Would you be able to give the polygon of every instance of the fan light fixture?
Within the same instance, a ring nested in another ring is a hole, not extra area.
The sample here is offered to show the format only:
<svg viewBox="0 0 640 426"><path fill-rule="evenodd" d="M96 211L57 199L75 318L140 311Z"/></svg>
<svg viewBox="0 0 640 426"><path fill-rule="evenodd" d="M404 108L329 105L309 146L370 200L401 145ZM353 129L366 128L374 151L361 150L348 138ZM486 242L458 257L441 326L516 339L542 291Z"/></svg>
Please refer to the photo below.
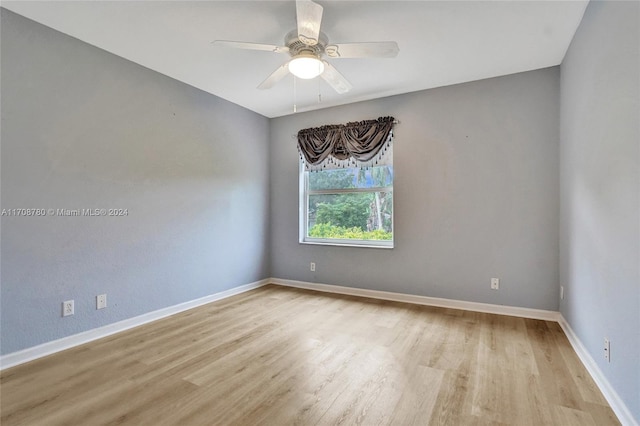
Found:
<svg viewBox="0 0 640 426"><path fill-rule="evenodd" d="M271 88L289 74L302 79L312 79L319 76L340 95L349 92L352 87L348 80L333 67L331 63L324 60L325 56L332 59L349 58L392 58L398 56L399 48L395 41L343 43L335 43L329 44L329 38L321 31L322 23L323 7L312 0L295 0L297 26L286 34L284 38L284 45L273 45L241 41L215 40L213 44L232 48L265 51L288 55L288 62L278 66L257 88L261 90Z"/></svg>
<svg viewBox="0 0 640 426"><path fill-rule="evenodd" d="M312 56L306 56L297 56L289 62L288 67L289 71L298 78L305 79L311 79L316 77L323 73L324 69L324 63L316 57Z"/></svg>

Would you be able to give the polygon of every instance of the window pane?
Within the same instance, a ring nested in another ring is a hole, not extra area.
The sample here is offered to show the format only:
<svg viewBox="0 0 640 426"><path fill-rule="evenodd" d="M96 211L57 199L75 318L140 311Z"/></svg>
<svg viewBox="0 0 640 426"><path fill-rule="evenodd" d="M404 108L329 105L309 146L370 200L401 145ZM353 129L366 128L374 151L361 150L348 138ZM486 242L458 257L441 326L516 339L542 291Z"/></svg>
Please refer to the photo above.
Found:
<svg viewBox="0 0 640 426"><path fill-rule="evenodd" d="M332 169L308 172L309 182L309 190L320 190L337 189L360 188L387 187L392 186L393 180L393 165L378 166L366 168Z"/></svg>
<svg viewBox="0 0 640 426"><path fill-rule="evenodd" d="M392 240L393 227L392 222L393 194L389 192L376 192L309 195L307 237L312 238L335 239L372 240Z"/></svg>

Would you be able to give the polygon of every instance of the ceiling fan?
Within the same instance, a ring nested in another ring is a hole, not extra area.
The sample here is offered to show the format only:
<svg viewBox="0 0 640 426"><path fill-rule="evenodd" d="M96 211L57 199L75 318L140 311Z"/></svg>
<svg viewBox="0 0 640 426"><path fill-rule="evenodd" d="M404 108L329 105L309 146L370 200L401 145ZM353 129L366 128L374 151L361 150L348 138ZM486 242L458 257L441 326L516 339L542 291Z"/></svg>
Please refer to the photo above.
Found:
<svg viewBox="0 0 640 426"><path fill-rule="evenodd" d="M278 68L257 87L261 89L269 89L289 73L304 79L310 79L319 76L325 80L337 93L342 94L347 92L353 87L330 63L323 59L325 55L330 58L365 58L369 57L390 58L397 56L399 49L396 41L329 44L328 37L320 31L323 10L322 6L310 0L296 0L296 8L297 28L286 34L283 46L235 41L217 40L212 44L227 47L254 50L269 51L280 54L287 53L292 58Z"/></svg>

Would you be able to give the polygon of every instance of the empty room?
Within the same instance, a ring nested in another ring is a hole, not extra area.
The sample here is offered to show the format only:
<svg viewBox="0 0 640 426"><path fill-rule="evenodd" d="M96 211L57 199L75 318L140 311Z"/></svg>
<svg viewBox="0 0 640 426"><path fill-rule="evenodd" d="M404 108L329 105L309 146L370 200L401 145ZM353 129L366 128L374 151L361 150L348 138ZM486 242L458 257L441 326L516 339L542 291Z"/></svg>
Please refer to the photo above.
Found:
<svg viewBox="0 0 640 426"><path fill-rule="evenodd" d="M0 424L5 425L599 425L640 425L640 1L406 1L264 0L248 1L2 1L0 33Z"/></svg>

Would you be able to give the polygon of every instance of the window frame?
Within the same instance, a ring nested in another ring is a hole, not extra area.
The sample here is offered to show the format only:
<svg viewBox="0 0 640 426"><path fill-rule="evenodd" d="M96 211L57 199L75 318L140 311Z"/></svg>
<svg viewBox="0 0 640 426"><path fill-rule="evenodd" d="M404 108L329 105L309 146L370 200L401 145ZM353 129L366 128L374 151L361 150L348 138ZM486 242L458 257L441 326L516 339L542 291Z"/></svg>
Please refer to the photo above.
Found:
<svg viewBox="0 0 640 426"><path fill-rule="evenodd" d="M305 170L304 162L302 159L299 163L299 244L353 247L392 249L395 247L395 209L394 196L391 200L391 216L392 214L391 226L392 240L365 240L343 239L316 238L308 236L308 217L309 195L328 195L350 193L360 193L393 192L393 180L391 186L383 187L359 188L308 190L309 181L308 175L314 172ZM347 169L353 169L358 167L352 167ZM395 170L394 172L394 181L395 179Z"/></svg>

